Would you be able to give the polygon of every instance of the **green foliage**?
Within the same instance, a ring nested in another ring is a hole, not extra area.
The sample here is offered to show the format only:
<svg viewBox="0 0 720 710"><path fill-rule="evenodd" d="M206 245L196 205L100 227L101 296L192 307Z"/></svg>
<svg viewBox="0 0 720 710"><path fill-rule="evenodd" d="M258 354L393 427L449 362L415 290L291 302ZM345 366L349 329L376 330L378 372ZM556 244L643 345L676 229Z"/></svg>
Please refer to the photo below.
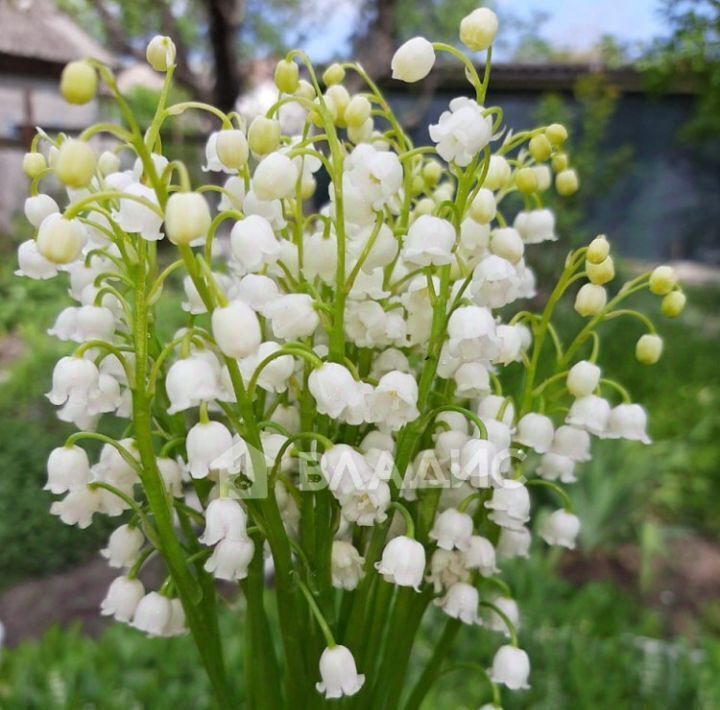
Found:
<svg viewBox="0 0 720 710"><path fill-rule="evenodd" d="M649 87L660 92L677 81L691 82L697 89L694 115L683 128L682 135L687 140L701 142L716 138L720 135L720 27L720 6L716 0L662 0L662 13L672 29L669 37L656 39L648 48L645 56L640 63L640 67L645 73Z"/></svg>

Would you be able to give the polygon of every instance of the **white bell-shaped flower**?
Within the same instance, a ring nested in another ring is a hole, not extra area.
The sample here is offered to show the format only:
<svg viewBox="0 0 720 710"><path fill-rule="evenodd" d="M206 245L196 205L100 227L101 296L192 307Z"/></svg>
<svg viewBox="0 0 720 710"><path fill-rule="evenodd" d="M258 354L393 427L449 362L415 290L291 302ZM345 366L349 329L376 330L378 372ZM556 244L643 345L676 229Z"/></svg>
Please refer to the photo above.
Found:
<svg viewBox="0 0 720 710"><path fill-rule="evenodd" d="M374 422L379 423L393 431L397 431L407 423L416 419L419 415L419 410L417 409L418 387L414 377L410 374L397 371L392 371L383 376L374 390L370 398L369 405L371 415Z"/></svg>
<svg viewBox="0 0 720 710"><path fill-rule="evenodd" d="M491 389L489 373L487 367L480 362L463 362L455 371L453 375L453 379L456 385L456 393L459 399L470 398L483 397L490 393Z"/></svg>
<svg viewBox="0 0 720 710"><path fill-rule="evenodd" d="M504 685L512 690L529 689L528 679L530 671L529 659L525 651L510 645L505 645L500 647L494 656L492 666L489 673L491 680L495 683Z"/></svg>
<svg viewBox="0 0 720 710"><path fill-rule="evenodd" d="M139 579L131 579L125 576L120 576L113 580L100 607L100 613L104 616L112 616L116 621L127 623L131 621L141 600L146 594L142 583Z"/></svg>
<svg viewBox="0 0 720 710"><path fill-rule="evenodd" d="M266 266L274 264L281 255L281 244L276 237L271 224L263 215L251 214L234 224L230 237L232 256L232 266L241 273L257 273Z"/></svg>
<svg viewBox="0 0 720 710"><path fill-rule="evenodd" d="M183 467L180 460L164 457L157 457L157 465L164 484L165 488L169 495L178 498L183 496Z"/></svg>
<svg viewBox="0 0 720 710"><path fill-rule="evenodd" d="M122 230L129 233L136 233L148 241L156 241L162 238L161 228L164 217L151 208L134 199L121 199L119 209L113 212L113 218ZM159 205L155 191L139 182L133 182L122 189L123 193L146 200L154 204Z"/></svg>
<svg viewBox="0 0 720 710"><path fill-rule="evenodd" d="M365 456L347 444L337 444L324 452L320 460L320 470L332 493L339 498L350 495L356 491L366 490L372 482L373 473Z"/></svg>
<svg viewBox="0 0 720 710"><path fill-rule="evenodd" d="M435 602L443 611L447 615L460 621L465 624L472 625L481 623L478 613L479 597L478 590L470 584L463 582L457 582L447 589L446 594Z"/></svg>
<svg viewBox="0 0 720 710"><path fill-rule="evenodd" d="M363 686L365 679L364 674L358 674L354 657L349 649L341 645L335 645L324 650L320 659L319 666L321 681L316 683L316 689L327 699L333 699L355 695Z"/></svg>
<svg viewBox="0 0 720 710"><path fill-rule="evenodd" d="M48 480L44 488L54 494L61 494L74 489L84 487L91 479L90 465L87 454L84 449L74 445L58 447L51 452L47 463Z"/></svg>
<svg viewBox="0 0 720 710"><path fill-rule="evenodd" d="M577 536L580 530L580 521L578 517L562 509L558 509L543 519L538 528L538 533L548 544L563 547L570 549L574 549Z"/></svg>
<svg viewBox="0 0 720 710"><path fill-rule="evenodd" d="M430 125L428 130L431 139L436 145L438 154L448 162L453 162L461 167L467 166L478 153L489 144L492 136L492 117L483 115L485 108L473 100L467 97L457 97L450 101L449 110L442 113L437 124Z"/></svg>
<svg viewBox="0 0 720 710"><path fill-rule="evenodd" d="M544 208L526 211L522 211L518 213L514 221L513 225L520 235L526 244L537 244L546 241L556 241L558 237L555 233L555 218L553 213L550 209Z"/></svg>
<svg viewBox="0 0 720 710"><path fill-rule="evenodd" d="M247 576L249 564L251 563L255 549L254 543L249 539L234 540L225 538L218 542L214 549L212 554L205 563L204 569L218 579L229 581L237 581L243 579Z"/></svg>
<svg viewBox="0 0 720 710"><path fill-rule="evenodd" d="M24 205L24 213L27 219L33 227L38 228L44 219L51 214L60 212L57 202L50 196L42 193L26 198Z"/></svg>
<svg viewBox="0 0 720 710"><path fill-rule="evenodd" d="M451 263L453 259L452 251L456 237L455 230L451 223L443 219L428 215L422 215L411 225L404 241L402 256L405 261L416 266L443 265Z"/></svg>
<svg viewBox="0 0 720 710"><path fill-rule="evenodd" d="M576 399L570 408L566 418L566 424L581 429L598 436L604 435L606 431L611 408L607 400L601 397L594 395L588 395Z"/></svg>
<svg viewBox="0 0 720 710"><path fill-rule="evenodd" d="M515 436L515 440L519 443L528 447L541 454L547 453L551 448L554 436L554 428L552 420L547 416L531 412L525 415L519 420Z"/></svg>
<svg viewBox="0 0 720 710"><path fill-rule="evenodd" d="M392 78L409 83L417 82L426 77L430 72L435 62L435 52L431 43L425 38L418 36L407 41L397 49L391 61Z"/></svg>
<svg viewBox="0 0 720 710"><path fill-rule="evenodd" d="M473 522L472 517L453 508L449 508L437 515L429 535L430 539L435 540L438 547L445 550L457 549L462 551L468 549L473 532Z"/></svg>
<svg viewBox="0 0 720 710"><path fill-rule="evenodd" d="M241 300L231 301L227 306L218 307L213 310L211 319L213 336L221 352L228 357L238 359L248 356L256 352L261 342L262 336L259 321L254 311Z"/></svg>
<svg viewBox="0 0 720 710"><path fill-rule="evenodd" d="M198 356L192 356L176 361L169 369L166 377L165 384L170 404L167 413L172 414L197 406L203 402L209 402L218 398L220 391L217 368L206 358Z"/></svg>
<svg viewBox="0 0 720 710"><path fill-rule="evenodd" d="M346 160L344 168L346 172L347 179L359 194L362 200L369 205L371 209L377 211L382 209L387 203L399 190L402 184L403 172L399 157L394 152L383 150L378 150L367 142L355 147Z"/></svg>
<svg viewBox="0 0 720 710"><path fill-rule="evenodd" d="M354 410L364 405L365 399L365 391L355 379L349 370L341 364L328 362L312 371L308 379L308 387L316 402L318 413L326 414L335 419L345 419L349 411Z"/></svg>
<svg viewBox="0 0 720 710"><path fill-rule="evenodd" d="M233 447L233 438L231 433L222 423L214 421L196 423L189 431L186 440L186 447L188 459L188 469L192 478L202 478L207 477L210 471L220 467L218 463L226 458Z"/></svg>
<svg viewBox="0 0 720 710"><path fill-rule="evenodd" d="M164 636L167 627L171 620L172 614L172 606L169 598L158 593L159 592L152 591L140 599L132 619L131 626L145 633L150 637L157 637Z"/></svg>
<svg viewBox="0 0 720 710"><path fill-rule="evenodd" d="M503 486L494 489L491 500L485 503L485 507L491 510L488 516L494 523L500 526L519 530L530 518L530 497L527 489L521 481L510 480L505 482Z"/></svg>
<svg viewBox="0 0 720 710"><path fill-rule="evenodd" d="M354 590L364 575L364 559L357 550L351 543L340 540L334 540L332 544L331 559L331 570L333 587L340 589L348 590Z"/></svg>
<svg viewBox="0 0 720 710"><path fill-rule="evenodd" d="M381 560L375 564L376 568L386 581L399 586L411 587L418 591L424 575L426 560L425 550L421 543L407 536L398 536L387 543L383 551Z"/></svg>
<svg viewBox="0 0 720 710"><path fill-rule="evenodd" d="M519 609L517 603L510 597L499 596L492 599L491 603L496 607L506 616L516 630L519 625ZM508 625L503 617L493 609L487 608L483 616L486 628L501 633L508 637L511 635Z"/></svg>
<svg viewBox="0 0 720 710"><path fill-rule="evenodd" d="M217 498L210 502L205 512L206 527L202 535L199 539L201 543L210 546L214 545L223 540L231 540L238 541L247 539L247 514L238 501L228 498Z"/></svg>
<svg viewBox="0 0 720 710"><path fill-rule="evenodd" d="M52 278L58 274L58 265L52 262L41 254L38 250L37 243L34 239L29 239L21 243L18 248L18 268L14 273L18 276L22 276L36 280L46 280Z"/></svg>
<svg viewBox="0 0 720 710"><path fill-rule="evenodd" d="M62 500L53 502L50 508L50 514L58 516L65 525L77 525L81 530L89 527L92 522L92 517L95 513L100 512L102 501L99 490L87 486L71 489Z"/></svg>
<svg viewBox="0 0 720 710"><path fill-rule="evenodd" d="M498 481L502 456L493 442L484 439L470 438L462 448L460 455L460 465L454 476L460 480L468 481L476 488L489 488Z"/></svg>
<svg viewBox="0 0 720 710"><path fill-rule="evenodd" d="M295 189L299 174L297 167L291 159L282 153L278 152L273 152L264 157L255 169L252 183L254 192L260 200L270 201L289 197Z"/></svg>
<svg viewBox="0 0 720 710"><path fill-rule="evenodd" d="M99 372L97 366L91 361L81 357L67 356L60 359L56 364L53 373L51 391L46 395L53 405L62 405L68 402L74 402L81 406L85 406L89 400L92 393L98 388Z"/></svg>
<svg viewBox="0 0 720 710"><path fill-rule="evenodd" d="M487 538L476 535L470 537L468 546L462 553L464 564L468 569L477 570L483 577L489 577L499 572L499 570L496 565L496 554L495 549L492 544Z"/></svg>
<svg viewBox="0 0 720 710"><path fill-rule="evenodd" d="M470 578L470 572L465 565L462 553L455 551L449 551L441 549L436 549L433 553L430 562L430 572L426 579L432 584L436 594L451 587L458 582L467 582Z"/></svg>
<svg viewBox="0 0 720 710"><path fill-rule="evenodd" d="M580 361L573 366L568 373L566 384L569 392L575 397L579 398L591 395L598 386L601 375L601 369L594 363L587 361Z"/></svg>
<svg viewBox="0 0 720 710"><path fill-rule="evenodd" d="M498 353L494 359L494 363L505 365L514 362L521 361L524 350L524 335L523 326L499 324L496 329L496 334L500 344Z"/></svg>
<svg viewBox="0 0 720 710"><path fill-rule="evenodd" d="M490 308L500 308L512 302L519 296L518 292L520 281L516 268L507 260L494 254L488 254L475 266L470 288L474 300L478 305Z"/></svg>
<svg viewBox="0 0 720 710"><path fill-rule="evenodd" d="M572 483L576 481L574 473L576 463L571 457L551 452L544 454L536 471L538 475L546 480L553 481L558 480L563 483Z"/></svg>
<svg viewBox="0 0 720 710"><path fill-rule="evenodd" d="M234 290L234 296L248 305L255 311L266 317L267 315L267 306L280 295L279 288L273 279L265 275L253 274L247 274L240 279L235 285Z"/></svg>
<svg viewBox="0 0 720 710"><path fill-rule="evenodd" d="M113 312L108 308L102 306L84 305L77 309L74 320L75 324L74 332L71 339L80 343L96 340L111 341L115 328L115 318Z"/></svg>
<svg viewBox="0 0 720 710"><path fill-rule="evenodd" d="M280 296L268 304L266 310L267 316L270 320L273 333L275 337L286 340L294 340L312 335L320 323L320 319L314 307L313 299L309 294L293 293Z"/></svg>
<svg viewBox="0 0 720 710"><path fill-rule="evenodd" d="M647 414L642 406L638 404L623 403L618 405L612 409L608 418L606 434L606 438L620 438L628 440L639 441L645 444L650 444L651 440L647 433Z"/></svg>
<svg viewBox="0 0 720 710"><path fill-rule="evenodd" d="M580 462L589 461L591 457L590 450L590 436L587 431L570 426L563 425L556 430L551 451L553 453L565 456L576 462Z"/></svg>
<svg viewBox="0 0 720 710"><path fill-rule="evenodd" d="M496 550L497 556L502 559L523 558L528 559L532 537L530 531L524 527L516 529L504 527L501 529Z"/></svg>
<svg viewBox="0 0 720 710"><path fill-rule="evenodd" d="M142 532L138 527L134 527L124 524L114 530L109 539L107 547L101 550L101 555L107 560L110 567L118 568L129 567L134 564L145 541L145 538Z"/></svg>

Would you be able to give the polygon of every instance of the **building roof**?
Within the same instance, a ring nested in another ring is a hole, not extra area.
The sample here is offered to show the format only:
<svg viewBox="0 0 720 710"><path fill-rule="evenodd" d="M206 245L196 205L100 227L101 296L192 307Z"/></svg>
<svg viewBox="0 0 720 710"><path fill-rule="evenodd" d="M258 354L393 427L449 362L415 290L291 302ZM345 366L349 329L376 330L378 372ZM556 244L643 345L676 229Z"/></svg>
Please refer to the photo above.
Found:
<svg viewBox="0 0 720 710"><path fill-rule="evenodd" d="M70 17L59 11L52 0L34 0L28 3L0 0L0 70L34 74L57 74L67 62L87 57L92 57L112 65L116 62L115 57L78 26Z"/></svg>

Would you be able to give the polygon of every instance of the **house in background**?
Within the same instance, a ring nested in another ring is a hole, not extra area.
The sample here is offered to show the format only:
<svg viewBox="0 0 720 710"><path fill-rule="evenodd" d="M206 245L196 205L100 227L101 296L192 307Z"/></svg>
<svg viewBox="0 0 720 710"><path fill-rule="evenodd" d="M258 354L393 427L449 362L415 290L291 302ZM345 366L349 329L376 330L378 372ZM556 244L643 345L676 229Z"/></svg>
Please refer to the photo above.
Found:
<svg viewBox="0 0 720 710"><path fill-rule="evenodd" d="M67 62L86 57L93 57L111 65L115 65L115 58L68 17L59 11L51 0L35 0L31 3L12 2L0 0L0 234L7 232L27 193L27 180L22 170L22 159L37 126L41 126L50 132L65 131L73 134L99 118L101 98L83 106L70 106L61 97L58 90L58 82L62 69Z"/></svg>

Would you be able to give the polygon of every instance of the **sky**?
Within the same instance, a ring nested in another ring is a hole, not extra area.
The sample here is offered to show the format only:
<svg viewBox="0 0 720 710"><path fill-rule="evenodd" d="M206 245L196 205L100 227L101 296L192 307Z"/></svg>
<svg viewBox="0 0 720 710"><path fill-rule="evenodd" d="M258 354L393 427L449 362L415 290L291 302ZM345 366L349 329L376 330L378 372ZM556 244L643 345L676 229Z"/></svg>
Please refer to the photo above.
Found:
<svg viewBox="0 0 720 710"><path fill-rule="evenodd" d="M643 42L663 33L664 26L657 13L659 0L497 0L496 5L499 11L505 10L521 18L531 18L537 10L544 13L549 17L542 27L541 35L554 45L574 50L582 50L593 46L603 34L611 34L625 42ZM314 61L321 62L332 58L338 51L342 53L349 51L348 43L356 18L353 0L329 0L329 7L323 32L315 34L303 44Z"/></svg>

